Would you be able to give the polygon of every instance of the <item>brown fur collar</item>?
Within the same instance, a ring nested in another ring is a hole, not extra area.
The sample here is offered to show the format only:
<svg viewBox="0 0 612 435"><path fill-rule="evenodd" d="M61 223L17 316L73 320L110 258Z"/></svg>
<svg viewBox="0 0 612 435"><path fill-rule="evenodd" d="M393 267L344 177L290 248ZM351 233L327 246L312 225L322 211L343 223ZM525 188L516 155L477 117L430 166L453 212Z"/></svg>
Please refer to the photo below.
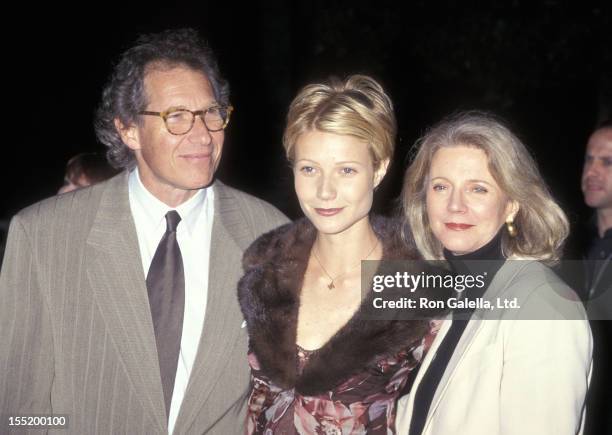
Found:
<svg viewBox="0 0 612 435"><path fill-rule="evenodd" d="M314 395L331 390L353 374L364 369L386 355L393 355L424 336L428 329L428 320L401 321L397 320L364 320L357 314L322 347L311 355L301 375L297 375L297 361L296 340L298 311L300 303L300 293L310 252L316 236L316 228L304 218L293 223L282 226L262 236L251 245L244 255L243 264L246 272L238 284L238 295L242 311L247 323L251 347L258 359L262 372L280 387L287 389L294 388L303 395ZM383 260L407 260L420 258L416 248L405 244L401 239L399 222L375 216L371 221L374 230L383 244ZM372 304L374 293L370 292L361 305L359 312Z"/></svg>

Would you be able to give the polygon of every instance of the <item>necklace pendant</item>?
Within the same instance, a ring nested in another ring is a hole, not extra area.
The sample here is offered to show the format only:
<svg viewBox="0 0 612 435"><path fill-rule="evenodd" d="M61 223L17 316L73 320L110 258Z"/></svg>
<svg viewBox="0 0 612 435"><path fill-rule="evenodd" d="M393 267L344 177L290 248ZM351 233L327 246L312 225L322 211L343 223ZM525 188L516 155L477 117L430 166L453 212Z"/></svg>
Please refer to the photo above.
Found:
<svg viewBox="0 0 612 435"><path fill-rule="evenodd" d="M335 288L335 286L333 282L333 280L331 281L330 282L327 287L328 287L329 290L331 290Z"/></svg>

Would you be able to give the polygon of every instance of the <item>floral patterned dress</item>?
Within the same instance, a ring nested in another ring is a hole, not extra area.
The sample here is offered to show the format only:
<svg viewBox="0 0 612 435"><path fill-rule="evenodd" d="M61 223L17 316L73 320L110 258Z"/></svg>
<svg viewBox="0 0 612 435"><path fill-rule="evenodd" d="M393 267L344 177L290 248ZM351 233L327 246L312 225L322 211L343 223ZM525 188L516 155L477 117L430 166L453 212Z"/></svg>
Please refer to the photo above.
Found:
<svg viewBox="0 0 612 435"><path fill-rule="evenodd" d="M407 383L412 382L416 368L435 337L440 323L433 321L430 332L417 345L394 356L381 358L375 364L351 376L331 391L314 396L302 396L293 389L284 390L276 386L260 370L259 362L253 352L249 352L248 359L251 370L252 387L248 403L246 433L250 435L255 434L275 435L302 434L340 435L353 434L394 434L395 410L395 402ZM301 373L308 360L314 352L297 347L298 373Z"/></svg>

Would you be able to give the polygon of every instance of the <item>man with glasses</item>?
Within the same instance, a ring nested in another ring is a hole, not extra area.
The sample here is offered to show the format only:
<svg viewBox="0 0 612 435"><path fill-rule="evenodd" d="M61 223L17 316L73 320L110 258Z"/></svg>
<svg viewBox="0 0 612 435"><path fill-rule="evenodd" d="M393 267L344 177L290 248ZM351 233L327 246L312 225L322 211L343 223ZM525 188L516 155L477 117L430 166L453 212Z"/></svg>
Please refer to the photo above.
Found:
<svg viewBox="0 0 612 435"><path fill-rule="evenodd" d="M192 30L175 30L141 37L121 58L105 90L96 117L97 136L108 148L109 161L124 172L108 181L46 200L19 213L12 221L5 260L0 277L0 429L2 434L24 416L66 416L68 433L186 433L237 434L244 431L243 394L248 387L247 336L235 296L243 250L262 233L286 222L286 218L271 206L213 179L222 153L224 134L232 111L227 84L221 77L213 54ZM58 428L51 419L45 428Z"/></svg>

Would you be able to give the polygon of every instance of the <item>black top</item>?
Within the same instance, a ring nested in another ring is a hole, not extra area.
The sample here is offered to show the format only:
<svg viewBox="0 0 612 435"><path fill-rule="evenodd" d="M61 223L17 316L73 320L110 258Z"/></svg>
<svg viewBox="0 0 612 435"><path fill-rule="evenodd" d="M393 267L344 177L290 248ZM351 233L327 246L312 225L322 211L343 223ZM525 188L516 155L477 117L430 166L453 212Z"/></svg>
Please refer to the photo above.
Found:
<svg viewBox="0 0 612 435"><path fill-rule="evenodd" d="M612 228L608 228L604 233L603 237L594 237L588 253L588 258L596 260L602 260L611 256L612 254Z"/></svg>
<svg viewBox="0 0 612 435"><path fill-rule="evenodd" d="M600 237L596 234L591 243L587 256L587 290L589 299L600 295L605 291L612 291L612 227L604 233L603 237Z"/></svg>
<svg viewBox="0 0 612 435"><path fill-rule="evenodd" d="M435 392L451 357L474 309L455 310L452 314L452 323L437 351L415 394L414 407L409 431L409 435L420 435L424 427L425 421ZM463 255L456 255L445 249L444 256L449 263L454 273L459 274L468 274L473 275L487 273L486 285L481 288L476 287L462 292L460 297L479 298L483 295L494 276L505 261L502 251L501 241L503 228L491 241L474 252Z"/></svg>

